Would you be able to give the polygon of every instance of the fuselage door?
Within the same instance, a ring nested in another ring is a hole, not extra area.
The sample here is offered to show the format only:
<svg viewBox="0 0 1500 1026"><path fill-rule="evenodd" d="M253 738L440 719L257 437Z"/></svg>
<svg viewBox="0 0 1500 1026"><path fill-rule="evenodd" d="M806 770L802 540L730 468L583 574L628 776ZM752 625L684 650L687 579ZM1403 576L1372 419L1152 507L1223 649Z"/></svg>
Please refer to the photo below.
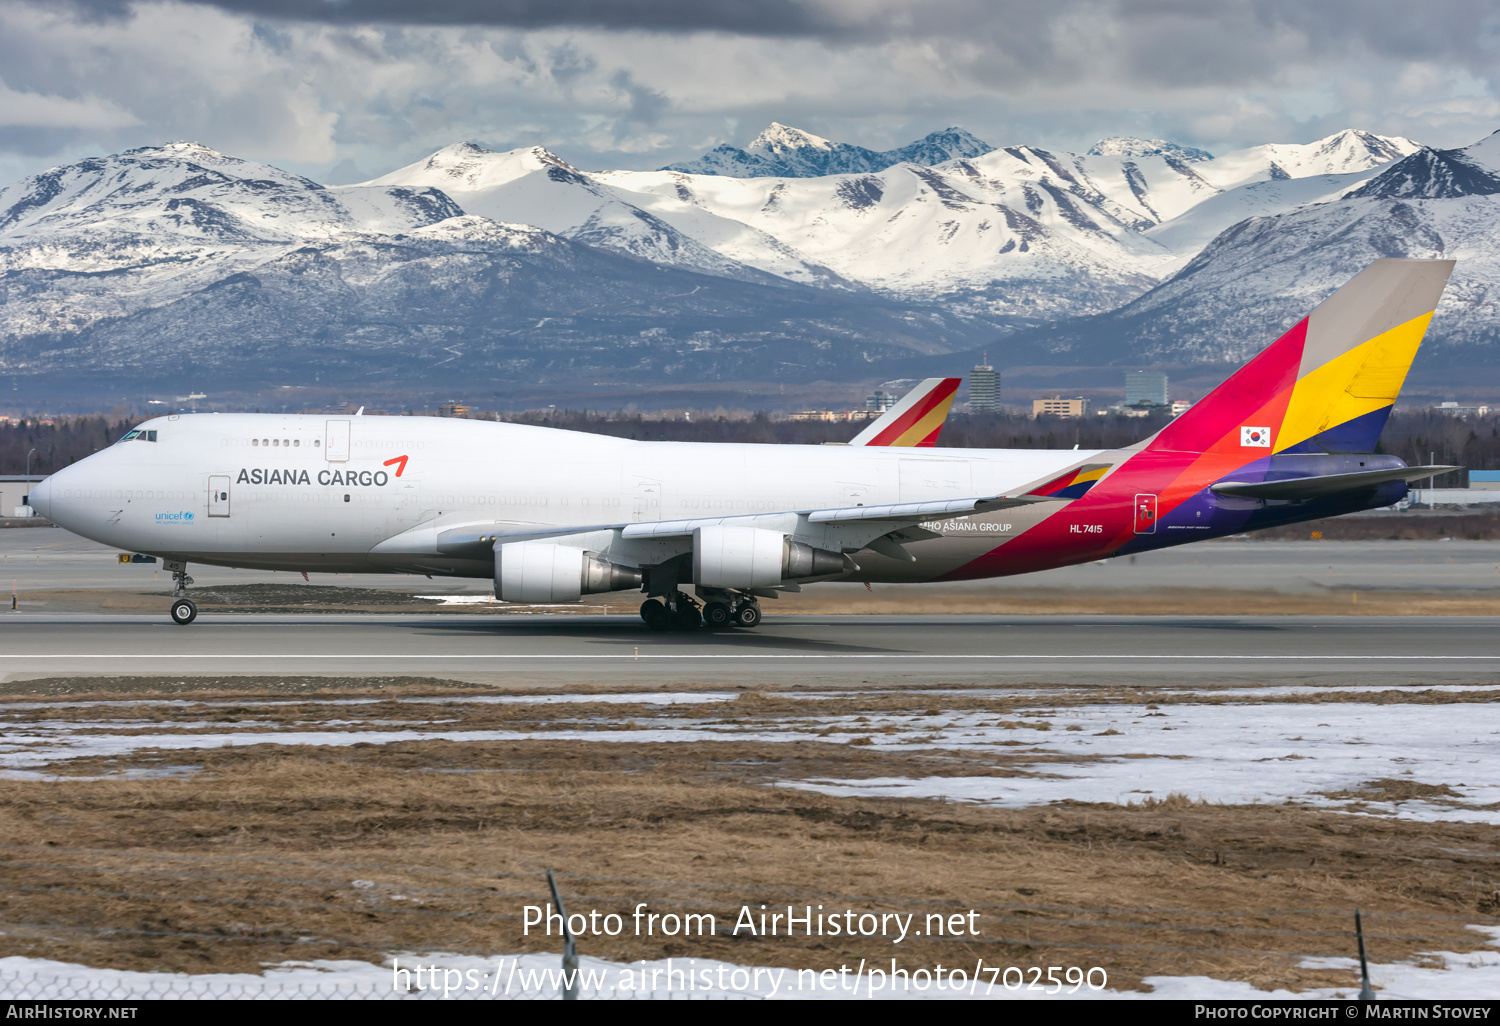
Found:
<svg viewBox="0 0 1500 1026"><path fill-rule="evenodd" d="M325 452L325 459L330 462L347 462L350 457L350 438L351 422L347 420L329 420L326 425Z"/></svg>
<svg viewBox="0 0 1500 1026"><path fill-rule="evenodd" d="M229 517L231 508L230 499L230 477L226 475L212 475L209 479L209 494L208 517Z"/></svg>
<svg viewBox="0 0 1500 1026"><path fill-rule="evenodd" d="M1134 533L1138 535L1143 534L1154 534L1156 530L1157 516L1157 495L1144 493L1135 495L1134 512Z"/></svg>
<svg viewBox="0 0 1500 1026"><path fill-rule="evenodd" d="M656 521L662 518L662 482L654 479L636 478L632 507L632 519L636 522Z"/></svg>

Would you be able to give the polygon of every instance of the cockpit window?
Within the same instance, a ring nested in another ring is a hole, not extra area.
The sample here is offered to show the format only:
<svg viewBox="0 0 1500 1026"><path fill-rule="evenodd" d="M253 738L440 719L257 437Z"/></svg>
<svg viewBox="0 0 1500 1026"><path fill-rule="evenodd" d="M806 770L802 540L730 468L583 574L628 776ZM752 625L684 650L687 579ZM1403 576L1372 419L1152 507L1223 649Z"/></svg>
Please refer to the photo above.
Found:
<svg viewBox="0 0 1500 1026"><path fill-rule="evenodd" d="M151 430L133 429L125 434L119 441L124 442L134 440L153 442L157 442L157 430Z"/></svg>

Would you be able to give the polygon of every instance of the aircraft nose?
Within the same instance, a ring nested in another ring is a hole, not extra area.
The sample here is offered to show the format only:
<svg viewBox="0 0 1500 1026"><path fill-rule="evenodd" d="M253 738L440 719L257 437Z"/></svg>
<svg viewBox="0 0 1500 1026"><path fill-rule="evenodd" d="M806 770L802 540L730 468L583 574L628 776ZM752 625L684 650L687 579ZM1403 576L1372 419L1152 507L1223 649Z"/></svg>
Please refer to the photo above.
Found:
<svg viewBox="0 0 1500 1026"><path fill-rule="evenodd" d="M51 515L51 487L50 480L44 480L30 486L28 503L35 512L42 517L50 519Z"/></svg>

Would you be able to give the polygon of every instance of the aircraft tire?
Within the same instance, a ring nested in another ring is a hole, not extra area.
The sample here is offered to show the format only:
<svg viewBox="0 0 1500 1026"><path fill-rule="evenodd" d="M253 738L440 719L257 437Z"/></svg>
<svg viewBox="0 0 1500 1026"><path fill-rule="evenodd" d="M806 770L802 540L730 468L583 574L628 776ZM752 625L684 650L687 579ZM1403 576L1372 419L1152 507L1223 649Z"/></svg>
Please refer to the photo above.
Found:
<svg viewBox="0 0 1500 1026"><path fill-rule="evenodd" d="M645 624L649 629L659 631L668 629L671 625L672 619L670 612L664 603L654 599L647 599L640 608L640 615Z"/></svg>
<svg viewBox="0 0 1500 1026"><path fill-rule="evenodd" d="M182 598L174 600L170 610L171 617L178 625L186 625L192 623L197 615L196 605L190 599Z"/></svg>
<svg viewBox="0 0 1500 1026"><path fill-rule="evenodd" d="M679 631L696 631L703 625L703 618L698 607L690 602L682 601L678 606L673 616L673 626Z"/></svg>
<svg viewBox="0 0 1500 1026"><path fill-rule="evenodd" d="M722 602L710 602L703 607L702 614L705 625L711 629L722 629L733 626L733 611L729 604Z"/></svg>
<svg viewBox="0 0 1500 1026"><path fill-rule="evenodd" d="M763 618L758 605L753 603L745 603L735 610L733 619L736 626L748 629L757 627Z"/></svg>

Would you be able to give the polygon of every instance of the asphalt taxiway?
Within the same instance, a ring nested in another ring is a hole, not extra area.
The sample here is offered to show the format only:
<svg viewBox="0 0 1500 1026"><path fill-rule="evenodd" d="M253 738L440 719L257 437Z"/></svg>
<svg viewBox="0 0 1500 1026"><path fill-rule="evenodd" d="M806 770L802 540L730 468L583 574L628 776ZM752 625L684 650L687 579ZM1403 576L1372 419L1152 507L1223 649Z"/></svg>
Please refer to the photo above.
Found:
<svg viewBox="0 0 1500 1026"><path fill-rule="evenodd" d="M899 685L1051 682L1107 686L1337 684L1396 686L1500 682L1500 625L1487 617L1233 617L769 616L756 631L653 633L632 616L308 616L214 615L182 628L158 615L18 614L6 616L0 629L0 681L82 675L222 675L435 676L506 686L630 683L733 685L772 683Z"/></svg>
<svg viewBox="0 0 1500 1026"><path fill-rule="evenodd" d="M1165 549L1129 557L1088 563L1016 577L938 585L901 585L902 592L913 595L961 592L977 594L1041 588L1087 591L1122 591L1203 587L1313 595L1340 590L1454 592L1475 593L1500 590L1500 541L1448 541L1284 542L1229 539ZM64 589L156 591L165 596L172 582L159 564L118 564L116 551L58 528L0 529L0 581L13 585L25 603L30 592ZM312 584L384 588L419 593L484 595L493 589L490 581L389 575L340 575L311 573ZM194 565L189 568L197 587L266 583L299 584L302 575ZM823 584L818 589L859 590L859 585Z"/></svg>

